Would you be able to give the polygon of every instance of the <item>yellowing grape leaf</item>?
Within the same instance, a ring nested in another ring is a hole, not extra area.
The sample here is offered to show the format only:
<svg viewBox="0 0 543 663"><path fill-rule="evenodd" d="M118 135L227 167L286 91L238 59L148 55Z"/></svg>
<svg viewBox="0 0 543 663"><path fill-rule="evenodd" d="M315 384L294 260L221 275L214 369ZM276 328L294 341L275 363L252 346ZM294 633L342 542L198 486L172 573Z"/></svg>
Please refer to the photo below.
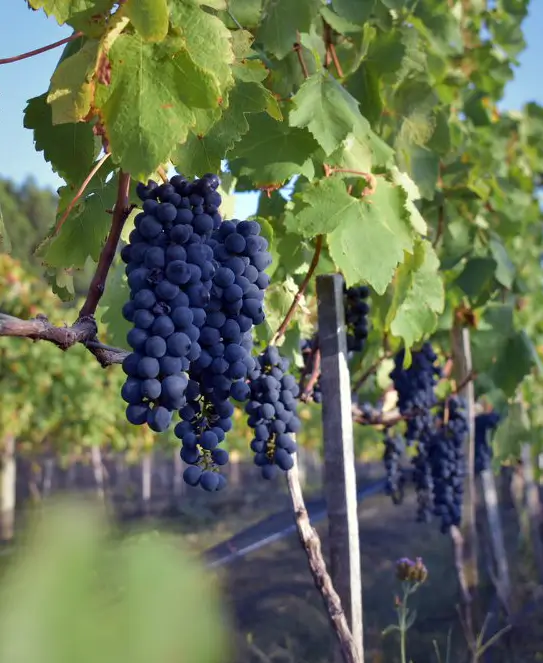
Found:
<svg viewBox="0 0 543 663"><path fill-rule="evenodd" d="M124 11L141 37L146 41L151 42L158 42L163 40L167 35L169 23L169 12L167 0L127 0Z"/></svg>
<svg viewBox="0 0 543 663"><path fill-rule="evenodd" d="M109 53L111 65L111 84L107 86L101 84L97 86L96 103L103 121L114 159L137 179L142 179L167 160L177 144L186 140L189 129L196 122L191 107L212 108L219 105L220 90L215 77L205 71L194 62L180 39L169 38L160 44L147 44L137 35L122 34L115 41Z"/></svg>
<svg viewBox="0 0 543 663"><path fill-rule="evenodd" d="M79 122L88 114L91 107L94 91L94 85L92 78L96 68L99 49L99 41L90 39L77 52L59 63L51 79L47 100L52 110L52 121L54 125Z"/></svg>

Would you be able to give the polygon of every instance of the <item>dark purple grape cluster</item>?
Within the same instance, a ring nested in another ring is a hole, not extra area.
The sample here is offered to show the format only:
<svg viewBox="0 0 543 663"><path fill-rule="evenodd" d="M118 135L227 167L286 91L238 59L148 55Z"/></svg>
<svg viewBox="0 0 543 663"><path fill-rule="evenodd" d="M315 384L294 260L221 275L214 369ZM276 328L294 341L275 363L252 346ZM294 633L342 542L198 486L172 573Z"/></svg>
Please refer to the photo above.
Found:
<svg viewBox="0 0 543 663"><path fill-rule="evenodd" d="M301 389L304 390L312 376L315 366L315 354L318 347L318 338L316 334L310 339L303 339L300 344L304 365L302 372ZM307 400L311 400L318 404L322 404L322 394L320 382L320 370L319 372L319 376L312 388L310 393L307 394Z"/></svg>
<svg viewBox="0 0 543 663"><path fill-rule="evenodd" d="M490 468L493 456L493 452L489 437L489 433L495 430L500 420L500 415L494 411L478 414L475 418L475 472L477 475Z"/></svg>
<svg viewBox="0 0 543 663"><path fill-rule="evenodd" d="M293 465L292 455L296 450L296 443L292 437L300 428L300 419L296 416L297 400L299 390L295 377L287 373L289 361L282 357L275 346L270 346L257 357L257 376L250 380L250 399L246 406L249 426L254 429L254 438L250 445L254 455L254 463L261 468L263 479L273 479L279 470L288 471Z"/></svg>
<svg viewBox="0 0 543 663"><path fill-rule="evenodd" d="M345 288L344 293L344 298L345 314L347 330L347 348L349 352L362 352L364 349L369 330L369 317L370 307L368 301L370 293L368 286L357 286L359 287Z"/></svg>
<svg viewBox="0 0 543 663"><path fill-rule="evenodd" d="M184 407L189 365L200 356L199 335L206 316L205 308L209 300L214 267L211 261L212 251L206 243L215 227L221 223L221 216L216 211L221 200L205 177L190 184L178 175L168 183L158 185L150 180L147 185L137 184L137 193L143 201L143 211L136 216L134 230L130 233L129 242L121 251L130 290L130 299L123 308L123 316L134 325L126 338L133 351L126 359L123 365L127 378L121 394L128 405L126 414L129 422L136 425L146 423L157 432L164 432L170 425L173 411ZM206 196L215 211L204 209Z"/></svg>
<svg viewBox="0 0 543 663"><path fill-rule="evenodd" d="M395 504L400 504L403 500L403 492L405 480L400 463L405 447L405 441L402 435L397 433L392 435L390 430L386 429L384 439L384 447L383 460L386 471L386 483L385 490L386 494L390 496Z"/></svg>
<svg viewBox="0 0 543 663"><path fill-rule="evenodd" d="M253 345L252 328L265 319L262 304L269 277L263 270L270 264L271 258L267 250L267 241L259 235L260 227L256 221L224 221L208 243L214 250L213 259L217 268L212 280L209 303L206 307L207 317L200 334L201 355L191 364L189 372L194 398L180 413L183 420L176 428L176 434L183 442L181 456L184 461L211 473L229 460L227 454L223 449L214 451L230 428L233 409L230 399L245 402L250 394L249 381L258 376L257 363L252 354ZM185 475L188 482L195 481L199 475L196 470L188 468ZM215 442L216 434L220 439Z"/></svg>
<svg viewBox="0 0 543 663"><path fill-rule="evenodd" d="M418 500L417 518L418 522L429 522L432 514L432 474L428 458L428 450L434 431L434 416L431 409L437 405L435 386L442 370L435 364L437 357L430 343L424 343L421 349L412 353L412 362L408 369L403 367L405 354L403 348L395 357L395 366L390 375L398 395L398 408L402 416L406 417L406 429L405 438L408 445L416 441L417 451L412 461L414 469L413 476Z"/></svg>
<svg viewBox="0 0 543 663"><path fill-rule="evenodd" d="M428 458L431 469L433 482L434 514L441 518L441 533L447 533L451 526L459 526L461 522L462 510L463 485L465 473L465 459L464 450L465 438L469 431L465 400L455 396L448 399L436 417L436 428L428 449Z"/></svg>
<svg viewBox="0 0 543 663"><path fill-rule="evenodd" d="M190 466L184 473L185 481L209 491L220 490L226 482L217 470L228 461L228 453L218 446L232 426L233 406L229 400L246 401L250 394L249 379L258 373L256 361L252 355L252 327L264 321L263 300L269 277L264 271L271 262L266 239L260 236L260 225L254 221L223 221L219 211L221 196L217 191L220 181L216 175L209 174L191 182L179 174L161 186L152 181L137 184L137 194L143 201L143 212L137 215L129 243L122 251L131 295L122 313L134 326L128 334L128 341L134 352L126 359L124 367L128 377L123 389L123 398L128 402L127 419L134 424L146 423L157 432L165 431L171 423L173 411L178 409L181 419L174 431L184 444L180 455Z"/></svg>

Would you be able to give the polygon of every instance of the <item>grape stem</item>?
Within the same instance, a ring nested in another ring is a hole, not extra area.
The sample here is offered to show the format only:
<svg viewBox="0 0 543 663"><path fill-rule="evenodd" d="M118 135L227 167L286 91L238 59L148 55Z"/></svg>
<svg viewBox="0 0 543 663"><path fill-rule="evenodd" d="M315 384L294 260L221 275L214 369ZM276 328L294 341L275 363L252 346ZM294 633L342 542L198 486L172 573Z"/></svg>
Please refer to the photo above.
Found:
<svg viewBox="0 0 543 663"><path fill-rule="evenodd" d="M362 425L391 427L398 423L411 419L419 415L423 411L416 408L401 415L397 409L374 417L366 418L357 405L353 404L352 410L353 420L357 423ZM472 380L476 378L477 374L472 371L467 375L445 399L436 403L436 406L446 406L450 397L456 395L469 384Z"/></svg>
<svg viewBox="0 0 543 663"><path fill-rule="evenodd" d="M110 154L108 151L96 162L71 201L63 214L55 226L54 235L57 235L77 202L84 193L91 180L101 167L105 161L109 158Z"/></svg>
<svg viewBox="0 0 543 663"><path fill-rule="evenodd" d="M120 364L129 353L122 349L104 345L92 339L96 336L96 322L91 318L80 319L71 326L58 327L51 324L45 316L38 316L33 319L25 320L0 312L0 336L27 338L34 340L44 340L52 343L64 351L79 343L85 345L103 367L115 364Z"/></svg>
<svg viewBox="0 0 543 663"><path fill-rule="evenodd" d="M323 235L317 235L314 253L309 269L300 286L284 319L271 340L270 345L275 345L279 339L283 336L290 323L298 305L303 296L316 269L319 261L323 242Z"/></svg>
<svg viewBox="0 0 543 663"><path fill-rule="evenodd" d="M441 240L444 232L445 220L445 212L444 205L443 203L438 206L438 221L437 226L436 235L432 244L433 248L436 248Z"/></svg>
<svg viewBox="0 0 543 663"><path fill-rule="evenodd" d="M66 38L39 48L16 56L0 59L0 65L12 63L23 60L48 51L68 43L84 35L83 33L78 31Z"/></svg>
<svg viewBox="0 0 543 663"><path fill-rule="evenodd" d="M89 288L86 299L79 313L80 319L94 315L98 304L104 292L108 273L114 258L124 224L132 209L129 205L130 174L120 171L118 185L117 197L112 218L112 225L105 244L100 255L97 267Z"/></svg>
<svg viewBox="0 0 543 663"><path fill-rule="evenodd" d="M347 663L360 663L361 659L347 621L339 596L334 588L322 554L320 539L316 531L311 525L305 504L299 478L296 456L294 456L294 466L287 474L287 483L300 542L306 553L310 569L315 585L323 600L333 629L338 639L343 659Z"/></svg>
<svg viewBox="0 0 543 663"><path fill-rule="evenodd" d="M361 196L368 196L375 193L377 185L377 179L375 175L369 172L337 167L332 167L324 163L325 176L328 177L335 173L341 173L357 175L364 178L368 182L368 186L362 191Z"/></svg>
<svg viewBox="0 0 543 663"><path fill-rule="evenodd" d="M320 348L317 347L313 353L313 367L309 378L300 398L304 402L308 401L320 376L321 370L321 355Z"/></svg>
<svg viewBox="0 0 543 663"><path fill-rule="evenodd" d="M308 68L303 55L302 48L300 41L301 41L300 33L297 31L297 40L292 49L296 52L300 66L301 67L304 79L308 79L310 75Z"/></svg>
<svg viewBox="0 0 543 663"><path fill-rule="evenodd" d="M334 43L333 42L333 31L331 27L327 22L323 20L324 28L324 35L326 47L326 66L328 69L331 60L335 67L339 78L343 78L345 76L338 58Z"/></svg>
<svg viewBox="0 0 543 663"><path fill-rule="evenodd" d="M370 376L376 373L383 361L392 357L394 353L390 352L386 352L373 363L360 377L355 384L353 388L353 392L355 393L359 391Z"/></svg>

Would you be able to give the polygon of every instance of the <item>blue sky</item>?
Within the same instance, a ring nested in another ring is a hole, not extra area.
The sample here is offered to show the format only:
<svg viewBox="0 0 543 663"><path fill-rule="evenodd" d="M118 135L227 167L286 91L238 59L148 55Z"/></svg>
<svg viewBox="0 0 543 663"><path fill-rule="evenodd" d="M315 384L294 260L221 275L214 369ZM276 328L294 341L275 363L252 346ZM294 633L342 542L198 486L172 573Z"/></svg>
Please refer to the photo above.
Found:
<svg viewBox="0 0 543 663"><path fill-rule="evenodd" d="M0 66L0 117L3 129L2 146L0 153L0 176L19 182L32 175L40 185L57 188L62 182L52 171L41 155L34 150L32 132L22 127L23 111L28 99L45 92L61 52L60 48L16 63ZM29 11L24 0L10 0L3 9L2 18L4 27L0 30L0 58L16 55L62 39L71 33L71 29L59 26L54 19L47 19L44 13ZM524 25L525 35L528 47L521 56L516 78L507 88L503 107L509 109L519 108L528 101L536 101L543 104L543 86L541 74L543 59L543 0L532 0L530 14ZM237 196L236 214L240 219L254 212L256 201L254 193Z"/></svg>

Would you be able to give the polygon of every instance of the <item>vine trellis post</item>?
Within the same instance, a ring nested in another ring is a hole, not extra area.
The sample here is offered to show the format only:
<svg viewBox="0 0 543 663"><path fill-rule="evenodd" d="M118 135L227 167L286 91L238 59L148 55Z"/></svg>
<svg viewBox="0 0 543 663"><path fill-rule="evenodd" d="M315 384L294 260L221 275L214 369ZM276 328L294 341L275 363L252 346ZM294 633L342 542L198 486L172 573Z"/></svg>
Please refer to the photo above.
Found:
<svg viewBox="0 0 543 663"><path fill-rule="evenodd" d="M321 354L321 370L322 412L324 448L324 492L327 504L329 523L329 543L331 578L340 598L355 642L359 650L360 662L364 662L361 565L358 518L350 378L348 365L344 305L343 301L344 281L340 274L317 276L319 346Z"/></svg>
<svg viewBox="0 0 543 663"><path fill-rule="evenodd" d="M475 455L475 397L473 380L466 379L473 371L470 330L457 322L452 331L452 343L456 382L463 385L459 392L466 402L468 421L468 433L464 447L466 468L464 482L464 499L461 528L451 527L451 534L455 556L455 561L461 592L464 611L463 618L468 642L475 643L475 623L477 619L479 579L478 558L478 541L476 523L476 499L474 469Z"/></svg>

